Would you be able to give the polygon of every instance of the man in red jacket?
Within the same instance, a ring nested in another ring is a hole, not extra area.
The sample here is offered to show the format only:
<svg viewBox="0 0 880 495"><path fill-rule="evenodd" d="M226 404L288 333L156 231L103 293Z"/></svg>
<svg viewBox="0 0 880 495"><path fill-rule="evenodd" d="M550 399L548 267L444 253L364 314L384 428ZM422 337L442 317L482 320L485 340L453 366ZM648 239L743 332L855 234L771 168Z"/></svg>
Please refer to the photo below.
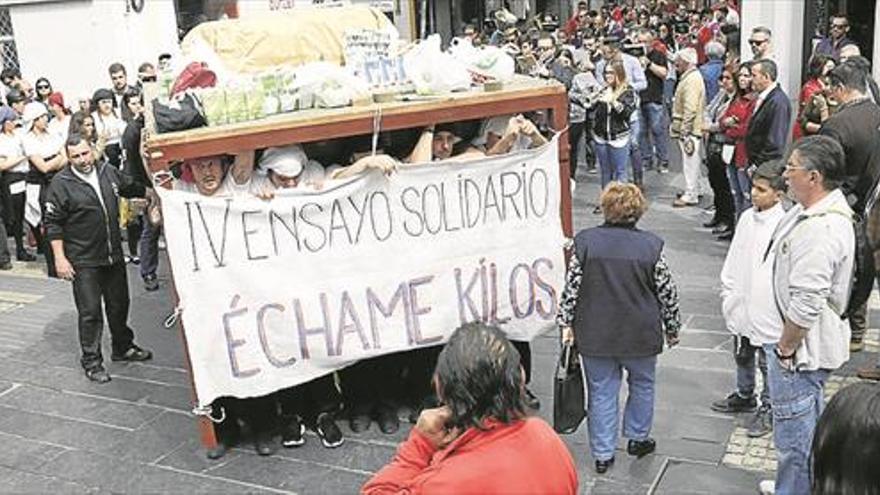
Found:
<svg viewBox="0 0 880 495"><path fill-rule="evenodd" d="M498 328L470 322L456 330L439 356L433 382L442 407L424 410L408 438L399 448L393 460L362 487L362 494L478 493L484 494L520 493L577 494L578 478L572 457L565 445L548 424L539 418L525 417L523 372L517 351Z"/></svg>

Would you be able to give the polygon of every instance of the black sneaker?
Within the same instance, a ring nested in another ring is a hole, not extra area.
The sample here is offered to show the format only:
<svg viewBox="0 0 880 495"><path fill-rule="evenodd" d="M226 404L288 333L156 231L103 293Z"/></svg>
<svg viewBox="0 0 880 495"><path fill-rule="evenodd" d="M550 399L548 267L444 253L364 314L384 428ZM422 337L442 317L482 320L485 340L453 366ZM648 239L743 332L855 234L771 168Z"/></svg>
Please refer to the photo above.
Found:
<svg viewBox="0 0 880 495"><path fill-rule="evenodd" d="M298 417L294 416L287 425L282 432L282 445L286 448L290 448L302 446L305 442L304 434L305 432L305 426L300 421Z"/></svg>
<svg viewBox="0 0 880 495"><path fill-rule="evenodd" d="M757 438L762 437L772 432L773 425L772 416L772 410L769 404L762 404L758 409L756 413L749 421L747 425L747 436L751 438Z"/></svg>
<svg viewBox="0 0 880 495"><path fill-rule="evenodd" d="M22 250L17 252L16 257L18 261L29 262L36 261L36 256L26 250Z"/></svg>
<svg viewBox="0 0 880 495"><path fill-rule="evenodd" d="M10 261L7 261L0 263L0 270L6 271L11 270L13 269L13 265Z"/></svg>
<svg viewBox="0 0 880 495"><path fill-rule="evenodd" d="M103 384L111 381L111 377L107 371L100 365L85 370L85 374L88 379L94 382Z"/></svg>
<svg viewBox="0 0 880 495"><path fill-rule="evenodd" d="M151 359L152 355L151 351L143 349L133 344L121 355L115 353L111 355L111 361L146 361Z"/></svg>
<svg viewBox="0 0 880 495"><path fill-rule="evenodd" d="M637 440L629 439L627 446L627 454L640 458L655 451L656 449L656 444L655 440L651 438L648 438L644 440Z"/></svg>
<svg viewBox="0 0 880 495"><path fill-rule="evenodd" d="M399 429L399 419L394 408L390 406L378 406L376 421L381 431L386 434L391 434L396 433Z"/></svg>
<svg viewBox="0 0 880 495"><path fill-rule="evenodd" d="M733 392L724 399L714 402L711 406L711 410L718 412L729 413L752 412L756 410L757 406L757 401L755 397L743 398L737 392Z"/></svg>
<svg viewBox="0 0 880 495"><path fill-rule="evenodd" d="M329 448L336 448L344 443L344 438L342 433L331 414L325 412L320 414L317 419L315 431L324 447Z"/></svg>
<svg viewBox="0 0 880 495"><path fill-rule="evenodd" d="M159 284L157 279L155 275L152 276L148 276L143 279L144 285L145 290L150 292L159 290Z"/></svg>
<svg viewBox="0 0 880 495"><path fill-rule="evenodd" d="M610 459L606 460L596 460L595 463L596 472L600 474L604 474L614 464L615 458L611 457Z"/></svg>
<svg viewBox="0 0 880 495"><path fill-rule="evenodd" d="M275 453L277 444L276 445L271 434L267 432L261 432L254 435L254 449L259 456L269 456Z"/></svg>

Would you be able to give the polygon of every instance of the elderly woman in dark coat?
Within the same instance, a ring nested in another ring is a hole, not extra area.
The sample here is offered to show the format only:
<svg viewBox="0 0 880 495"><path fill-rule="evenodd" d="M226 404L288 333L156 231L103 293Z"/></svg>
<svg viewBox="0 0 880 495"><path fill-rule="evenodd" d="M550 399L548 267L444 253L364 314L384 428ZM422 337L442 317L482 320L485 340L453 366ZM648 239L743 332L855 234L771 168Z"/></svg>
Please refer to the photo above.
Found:
<svg viewBox="0 0 880 495"><path fill-rule="evenodd" d="M566 284L561 296L558 320L564 341L574 341L581 355L588 391L588 421L591 452L598 472L603 474L614 462L614 452L618 442L618 408L622 371L626 369L629 394L624 413L623 435L629 439L626 452L639 458L656 450L655 441L649 436L653 420L656 361L665 341L670 347L677 343L680 320L677 290L663 255L663 241L656 235L635 227L646 208L645 198L636 185L611 182L603 192L599 200L606 222L600 226L583 230L577 234L569 262Z"/></svg>

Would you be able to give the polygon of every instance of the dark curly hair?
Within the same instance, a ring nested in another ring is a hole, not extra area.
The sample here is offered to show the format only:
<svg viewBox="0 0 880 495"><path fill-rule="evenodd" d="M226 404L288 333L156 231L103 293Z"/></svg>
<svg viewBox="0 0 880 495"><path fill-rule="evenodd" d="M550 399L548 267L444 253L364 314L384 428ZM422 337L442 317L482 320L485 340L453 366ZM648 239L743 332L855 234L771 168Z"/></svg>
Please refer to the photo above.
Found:
<svg viewBox="0 0 880 495"><path fill-rule="evenodd" d="M451 409L452 415L446 426L463 430L471 427L484 428L484 420L491 418L506 423L526 417L526 407L523 400L524 382L519 353L499 328L479 322L464 324L455 331L438 357L434 378L440 401Z"/></svg>

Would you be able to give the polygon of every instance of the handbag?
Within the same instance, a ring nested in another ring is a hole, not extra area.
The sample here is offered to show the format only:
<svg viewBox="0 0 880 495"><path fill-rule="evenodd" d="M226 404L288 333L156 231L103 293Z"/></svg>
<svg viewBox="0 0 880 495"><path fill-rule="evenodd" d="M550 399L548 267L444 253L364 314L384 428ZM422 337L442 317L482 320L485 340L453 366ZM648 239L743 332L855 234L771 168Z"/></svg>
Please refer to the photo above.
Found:
<svg viewBox="0 0 880 495"><path fill-rule="evenodd" d="M556 433L569 434L575 432L586 415L585 406L585 398L584 379L581 369L580 361L577 357L574 343L564 343L559 358L554 381L554 389L553 426Z"/></svg>

